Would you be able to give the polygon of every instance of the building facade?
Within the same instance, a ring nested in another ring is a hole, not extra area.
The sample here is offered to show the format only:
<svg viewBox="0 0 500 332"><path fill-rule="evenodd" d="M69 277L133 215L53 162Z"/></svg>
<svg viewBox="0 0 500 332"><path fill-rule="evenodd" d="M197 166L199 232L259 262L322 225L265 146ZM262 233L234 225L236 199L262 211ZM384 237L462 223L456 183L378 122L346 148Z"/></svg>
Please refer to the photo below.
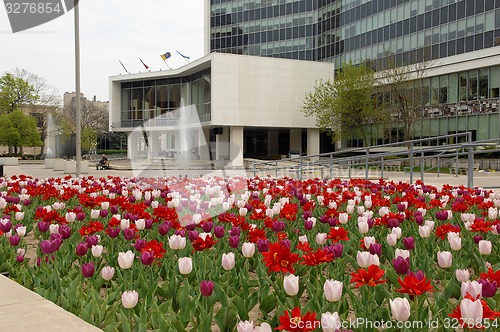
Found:
<svg viewBox="0 0 500 332"><path fill-rule="evenodd" d="M243 157L278 158L292 150L310 154L320 153L320 133L313 118L306 118L300 110L305 94L320 80L333 79L334 64L328 63L216 53L212 53L181 68L163 71L121 75L110 77L110 121L112 131L128 132L128 153L130 159L184 159L192 161L221 160L230 161L232 166L243 167Z"/></svg>
<svg viewBox="0 0 500 332"><path fill-rule="evenodd" d="M430 65L422 82L423 87L419 96L422 117L415 122L414 138L441 135L466 130L478 131L477 137L489 138L500 137L498 118L500 87L500 0L276 0L206 0L207 16L205 45L208 52L217 52L329 62L335 63L337 69L347 62L357 63L370 63L377 69L386 68L389 57L397 66L427 61ZM401 134L398 128L391 128L389 133L375 138L377 143L401 140ZM364 144L359 137L353 137L345 146L358 146ZM477 124L490 121L489 130L478 133L485 127Z"/></svg>

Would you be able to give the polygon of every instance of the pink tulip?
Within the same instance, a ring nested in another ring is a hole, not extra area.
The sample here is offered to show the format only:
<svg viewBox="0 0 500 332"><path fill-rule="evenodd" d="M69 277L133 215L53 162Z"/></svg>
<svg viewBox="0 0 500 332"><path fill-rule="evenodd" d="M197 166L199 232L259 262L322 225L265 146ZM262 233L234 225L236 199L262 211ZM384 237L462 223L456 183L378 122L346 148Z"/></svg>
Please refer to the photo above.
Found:
<svg viewBox="0 0 500 332"><path fill-rule="evenodd" d="M137 305L138 301L138 293L134 290L130 291L126 291L122 293L122 304L125 308L129 309L133 308Z"/></svg>
<svg viewBox="0 0 500 332"><path fill-rule="evenodd" d="M102 268L101 273L102 278L107 281L111 280L113 278L115 271L116 270L112 267L110 266L106 266Z"/></svg>
<svg viewBox="0 0 500 332"><path fill-rule="evenodd" d="M341 326L342 328L342 323L340 319L339 314L336 312L332 313L328 312L326 312L321 315L321 327L323 332L335 332L340 331Z"/></svg>
<svg viewBox="0 0 500 332"><path fill-rule="evenodd" d="M324 293L325 298L329 301L331 302L335 302L339 301L342 295L343 289L343 282L342 282L335 280L326 280L323 287Z"/></svg>
<svg viewBox="0 0 500 332"><path fill-rule="evenodd" d="M407 321L410 315L410 304L407 298L395 298L394 300L390 300L390 306L391 310L392 318L398 321Z"/></svg>
<svg viewBox="0 0 500 332"><path fill-rule="evenodd" d="M179 272L186 275L190 273L191 273L193 267L192 264L192 259L188 257L182 257L178 259L178 264Z"/></svg>
<svg viewBox="0 0 500 332"><path fill-rule="evenodd" d="M131 268L135 257L135 254L130 250L126 251L128 252L119 252L118 257L118 262L121 269L127 269Z"/></svg>
<svg viewBox="0 0 500 332"><path fill-rule="evenodd" d="M253 332L254 330L254 324L253 322L245 321L240 321L237 326L237 332Z"/></svg>
<svg viewBox="0 0 500 332"><path fill-rule="evenodd" d="M455 272L456 277L458 281L463 282L469 281L470 277L470 274L468 270L466 269L457 269Z"/></svg>
<svg viewBox="0 0 500 332"><path fill-rule="evenodd" d="M480 298L482 294L482 284L476 281L466 281L461 283L461 293L462 297L464 297L468 294L474 298L475 299Z"/></svg>
<svg viewBox="0 0 500 332"><path fill-rule="evenodd" d="M225 252L222 256L222 266L227 272L235 267L235 258L234 253L230 252L232 253L225 254Z"/></svg>
<svg viewBox="0 0 500 332"><path fill-rule="evenodd" d="M464 299L460 302L460 306L461 318L467 327L474 327L477 323L482 321L483 317L483 307L480 299L476 299L478 300L473 301L467 298L468 299Z"/></svg>
<svg viewBox="0 0 500 332"><path fill-rule="evenodd" d="M490 241L486 240L481 240L478 245L479 247L479 251L481 255L490 255L492 250L492 244Z"/></svg>
<svg viewBox="0 0 500 332"><path fill-rule="evenodd" d="M255 252L255 245L254 243L246 242L242 244L242 253L244 257L249 258L253 256Z"/></svg>
<svg viewBox="0 0 500 332"><path fill-rule="evenodd" d="M371 265L375 265L379 266L380 264L379 257L376 255L374 255L369 252L362 252L358 251L356 257L357 263L360 268L366 268L370 266Z"/></svg>
<svg viewBox="0 0 500 332"><path fill-rule="evenodd" d="M290 275L285 276L283 280L285 293L286 292L289 296L294 296L298 294L299 288L299 276L296 276L292 274L288 274Z"/></svg>
<svg viewBox="0 0 500 332"><path fill-rule="evenodd" d="M438 265L442 268L447 268L451 267L452 261L452 256L451 252L447 251L438 251L437 253L437 257Z"/></svg>

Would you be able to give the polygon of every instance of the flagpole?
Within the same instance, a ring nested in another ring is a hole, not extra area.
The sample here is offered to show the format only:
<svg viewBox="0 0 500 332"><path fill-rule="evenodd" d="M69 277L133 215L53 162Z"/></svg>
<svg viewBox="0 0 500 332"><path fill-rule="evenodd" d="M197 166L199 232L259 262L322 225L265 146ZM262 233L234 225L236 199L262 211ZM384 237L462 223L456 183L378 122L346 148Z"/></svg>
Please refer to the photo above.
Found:
<svg viewBox="0 0 500 332"><path fill-rule="evenodd" d="M78 0L74 0L74 14L75 36L75 68L76 102L76 143L76 177L81 177L81 101L80 78L80 53L79 30L79 7Z"/></svg>
<svg viewBox="0 0 500 332"><path fill-rule="evenodd" d="M167 66L170 71L171 69L171 68L167 63L165 59L164 62Z"/></svg>

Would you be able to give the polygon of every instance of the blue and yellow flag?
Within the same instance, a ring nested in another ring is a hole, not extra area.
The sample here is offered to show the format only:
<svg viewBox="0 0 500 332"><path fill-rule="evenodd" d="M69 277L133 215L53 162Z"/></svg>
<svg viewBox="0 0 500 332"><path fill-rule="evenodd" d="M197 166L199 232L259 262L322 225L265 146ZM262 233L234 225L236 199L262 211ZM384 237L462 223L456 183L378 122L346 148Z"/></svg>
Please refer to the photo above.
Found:
<svg viewBox="0 0 500 332"><path fill-rule="evenodd" d="M165 60L171 57L171 52L167 52L164 54L160 55L164 62L165 61L167 61Z"/></svg>

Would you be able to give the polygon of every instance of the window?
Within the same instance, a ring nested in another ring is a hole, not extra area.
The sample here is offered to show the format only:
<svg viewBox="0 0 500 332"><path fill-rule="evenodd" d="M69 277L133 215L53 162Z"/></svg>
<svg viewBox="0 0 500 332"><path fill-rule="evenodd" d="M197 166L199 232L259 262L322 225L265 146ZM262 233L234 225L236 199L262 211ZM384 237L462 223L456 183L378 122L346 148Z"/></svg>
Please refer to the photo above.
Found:
<svg viewBox="0 0 500 332"><path fill-rule="evenodd" d="M482 69L480 70L479 71L479 99L484 99L488 98L488 90L489 80L488 73L488 69Z"/></svg>

